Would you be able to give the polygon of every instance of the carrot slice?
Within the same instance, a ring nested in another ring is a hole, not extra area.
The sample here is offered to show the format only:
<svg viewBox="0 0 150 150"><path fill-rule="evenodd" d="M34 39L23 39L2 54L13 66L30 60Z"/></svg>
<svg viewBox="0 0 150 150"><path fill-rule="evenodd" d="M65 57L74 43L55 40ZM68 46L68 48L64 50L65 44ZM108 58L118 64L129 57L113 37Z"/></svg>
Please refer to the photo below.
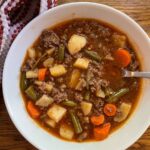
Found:
<svg viewBox="0 0 150 150"><path fill-rule="evenodd" d="M121 48L117 50L116 50L114 54L115 59L118 64L122 67L125 67L129 65L131 61L131 56L129 52L126 50Z"/></svg>
<svg viewBox="0 0 150 150"><path fill-rule="evenodd" d="M40 70L39 68L38 75L38 79L42 81L46 78L45 77L47 69L45 68L41 68Z"/></svg>
<svg viewBox="0 0 150 150"><path fill-rule="evenodd" d="M27 109L32 118L38 118L40 116L40 112L35 106L32 102L33 101L28 101L27 105Z"/></svg>
<svg viewBox="0 0 150 150"><path fill-rule="evenodd" d="M94 136L96 140L101 140L105 139L108 135L110 130L111 124L109 123L105 123L102 127L98 127L94 128L93 133L94 131Z"/></svg>
<svg viewBox="0 0 150 150"><path fill-rule="evenodd" d="M107 104L104 106L104 110L103 110L106 115L109 116L114 116L116 114L117 108L114 104Z"/></svg>
<svg viewBox="0 0 150 150"><path fill-rule="evenodd" d="M105 119L104 115L100 115L98 116L93 116L91 117L91 121L93 125L98 125L103 124Z"/></svg>

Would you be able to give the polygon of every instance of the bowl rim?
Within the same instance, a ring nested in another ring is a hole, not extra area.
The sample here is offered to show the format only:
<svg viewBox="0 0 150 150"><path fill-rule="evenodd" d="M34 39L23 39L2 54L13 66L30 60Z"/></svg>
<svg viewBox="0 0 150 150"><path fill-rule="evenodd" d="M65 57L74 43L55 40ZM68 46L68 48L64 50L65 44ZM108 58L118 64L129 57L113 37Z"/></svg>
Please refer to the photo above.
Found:
<svg viewBox="0 0 150 150"><path fill-rule="evenodd" d="M146 33L141 27L138 23L137 23L130 17L124 13L119 10L116 9L110 6L103 4L101 4L93 2L69 2L71 3L62 4L48 10L40 15L36 17L27 24L18 35L15 40L14 40L12 44L5 60L3 72L2 85L2 89L4 100L4 102L11 120L17 129L25 139L35 147L39 149L43 149L40 144L36 144L38 143L34 141L31 141L29 137L24 134L24 132L14 119L13 116L13 112L11 110L11 106L10 106L8 101L6 97L7 93L5 91L5 80L8 80L5 77L6 67L6 63L8 60L8 56L10 55L11 51L12 48L14 44L21 35L22 37L22 34L26 29L31 24L35 22L40 19L40 18L46 14L50 13L52 11L59 9L63 7L67 7L71 5L75 5L73 6L80 5L87 5L100 6L115 12L116 13L118 13L127 19L132 23L136 25L138 29L145 36L146 40L150 42L149 37ZM135 141L137 141L140 137L146 130L149 126L150 124L150 120L146 120L141 129L139 129L139 130L135 137L129 140L126 144L122 145L121 149L127 148L132 145Z"/></svg>

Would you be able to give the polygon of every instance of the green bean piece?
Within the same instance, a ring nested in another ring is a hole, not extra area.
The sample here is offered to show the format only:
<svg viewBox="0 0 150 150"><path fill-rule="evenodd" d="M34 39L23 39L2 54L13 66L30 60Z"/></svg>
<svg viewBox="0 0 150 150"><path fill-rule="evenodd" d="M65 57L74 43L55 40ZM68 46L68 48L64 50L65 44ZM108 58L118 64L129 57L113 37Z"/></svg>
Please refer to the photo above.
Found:
<svg viewBox="0 0 150 150"><path fill-rule="evenodd" d="M98 61L99 63L102 59L97 52L93 51L85 50L85 53L94 60Z"/></svg>
<svg viewBox="0 0 150 150"><path fill-rule="evenodd" d="M78 118L74 112L70 110L71 111L69 111L72 122L72 123L74 127L75 132L76 134L80 134L83 130L81 126L80 122Z"/></svg>
<svg viewBox="0 0 150 150"><path fill-rule="evenodd" d="M35 101L36 99L37 101L38 97L37 93L32 85L28 87L25 92L26 93L28 97Z"/></svg>
<svg viewBox="0 0 150 150"><path fill-rule="evenodd" d="M88 101L90 98L90 91L86 91L84 97L84 99Z"/></svg>
<svg viewBox="0 0 150 150"><path fill-rule="evenodd" d="M69 100L65 100L67 101L63 101L62 104L69 107L73 107L77 106L77 103L74 102Z"/></svg>
<svg viewBox="0 0 150 150"><path fill-rule="evenodd" d="M27 83L26 74L25 73L21 73L20 86L21 90L24 91L27 87Z"/></svg>
<svg viewBox="0 0 150 150"><path fill-rule="evenodd" d="M114 103L112 102L117 102L119 99L121 97L127 93L129 92L129 88L123 88L121 89L110 96L107 100L107 102Z"/></svg>
<svg viewBox="0 0 150 150"><path fill-rule="evenodd" d="M59 45L58 54L58 59L59 61L63 61L64 60L65 52L65 46L62 44Z"/></svg>

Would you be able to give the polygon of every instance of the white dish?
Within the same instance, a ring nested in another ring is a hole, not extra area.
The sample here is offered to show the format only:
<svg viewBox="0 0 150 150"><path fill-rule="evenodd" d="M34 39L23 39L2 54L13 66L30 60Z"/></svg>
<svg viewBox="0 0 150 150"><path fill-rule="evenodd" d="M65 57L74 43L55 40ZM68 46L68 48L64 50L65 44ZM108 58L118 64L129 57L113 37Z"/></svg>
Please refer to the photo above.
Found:
<svg viewBox="0 0 150 150"><path fill-rule="evenodd" d="M94 18L108 23L112 25L126 33L132 42L136 45L137 53L139 54L142 64L142 68L146 71L150 71L150 61L149 57L150 51L150 42L148 36L138 24L129 17L123 13L111 7L99 4L86 2L79 3L71 3L59 6L50 10L36 18L27 25L21 32L17 37L13 43L7 56L4 67L3 78L3 92L6 106L10 116L13 122L22 135L32 144L39 149L44 150L53 149L60 150L64 149L65 150L92 150L101 149L110 150L121 150L125 149L135 142L144 132L150 124L149 116L150 112L149 105L150 107L150 91L149 93L150 85L150 80L144 79L142 93L137 107L132 115L125 125L110 135L106 140L98 142L89 142L81 143L67 142L59 139L53 136L48 133L43 129L36 125L25 110L25 105L20 93L19 82L19 74L20 68L22 63L27 49L35 40L40 34L42 30L46 28L54 25L63 21L75 18Z"/></svg>

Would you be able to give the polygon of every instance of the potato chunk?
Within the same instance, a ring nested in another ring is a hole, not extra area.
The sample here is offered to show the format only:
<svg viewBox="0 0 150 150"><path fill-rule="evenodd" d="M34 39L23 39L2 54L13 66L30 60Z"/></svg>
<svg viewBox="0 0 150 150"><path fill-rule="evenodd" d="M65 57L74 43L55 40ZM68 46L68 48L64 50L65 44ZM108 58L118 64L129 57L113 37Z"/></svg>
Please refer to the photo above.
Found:
<svg viewBox="0 0 150 150"><path fill-rule="evenodd" d="M67 71L63 65L55 65L54 67L50 68L50 72L52 76L57 77L64 75Z"/></svg>
<svg viewBox="0 0 150 150"><path fill-rule="evenodd" d="M74 132L72 128L67 125L63 124L60 126L59 134L60 132L60 136L66 139L71 140L73 138L74 134Z"/></svg>
<svg viewBox="0 0 150 150"><path fill-rule="evenodd" d="M128 116L130 112L132 105L129 103L123 102L120 106L118 110L119 114L118 112L114 118L114 121L119 122L121 122L125 120Z"/></svg>
<svg viewBox="0 0 150 150"><path fill-rule="evenodd" d="M54 62L54 57L53 59L52 57L47 59L43 62L43 66L46 67L51 67Z"/></svg>
<svg viewBox="0 0 150 150"><path fill-rule="evenodd" d="M115 45L121 48L122 48L126 46L127 38L126 36L122 35L114 34L113 36L112 34L112 39Z"/></svg>
<svg viewBox="0 0 150 150"><path fill-rule="evenodd" d="M81 78L80 80L79 78L79 81L76 86L75 89L79 91L82 91L85 86L86 88L87 83L85 79Z"/></svg>
<svg viewBox="0 0 150 150"><path fill-rule="evenodd" d="M37 78L38 77L38 73L39 72L30 70L26 72L26 78Z"/></svg>
<svg viewBox="0 0 150 150"><path fill-rule="evenodd" d="M81 75L81 73L78 69L74 69L71 74L70 82L69 83L69 87L71 88L75 88L78 82Z"/></svg>
<svg viewBox="0 0 150 150"><path fill-rule="evenodd" d="M57 123L61 120L66 113L68 111L63 107L55 104L51 107L50 107L47 113L48 116Z"/></svg>
<svg viewBox="0 0 150 150"><path fill-rule="evenodd" d="M84 58L79 58L75 61L74 66L75 67L82 69L87 69L90 61L88 59Z"/></svg>
<svg viewBox="0 0 150 150"><path fill-rule="evenodd" d="M105 94L103 90L100 88L96 90L96 96L101 98L105 98Z"/></svg>
<svg viewBox="0 0 150 150"><path fill-rule="evenodd" d="M34 48L29 48L28 51L28 56L33 59L36 57L36 53Z"/></svg>
<svg viewBox="0 0 150 150"><path fill-rule="evenodd" d="M56 122L53 120L48 118L44 120L47 125L53 128L57 127L56 126Z"/></svg>
<svg viewBox="0 0 150 150"><path fill-rule="evenodd" d="M79 104L81 104L81 108L85 116L86 115L87 115L91 112L92 108L92 103L86 102L84 101Z"/></svg>
<svg viewBox="0 0 150 150"><path fill-rule="evenodd" d="M70 54L72 55L78 52L85 46L87 42L85 37L79 35L73 34L75 35L72 35L68 43L68 49Z"/></svg>
<svg viewBox="0 0 150 150"><path fill-rule="evenodd" d="M53 88L53 85L48 83L45 83L45 90L49 92L51 92Z"/></svg>
<svg viewBox="0 0 150 150"><path fill-rule="evenodd" d="M50 97L44 94L40 99L36 101L36 105L43 107L47 107L49 105L53 103L53 99Z"/></svg>

